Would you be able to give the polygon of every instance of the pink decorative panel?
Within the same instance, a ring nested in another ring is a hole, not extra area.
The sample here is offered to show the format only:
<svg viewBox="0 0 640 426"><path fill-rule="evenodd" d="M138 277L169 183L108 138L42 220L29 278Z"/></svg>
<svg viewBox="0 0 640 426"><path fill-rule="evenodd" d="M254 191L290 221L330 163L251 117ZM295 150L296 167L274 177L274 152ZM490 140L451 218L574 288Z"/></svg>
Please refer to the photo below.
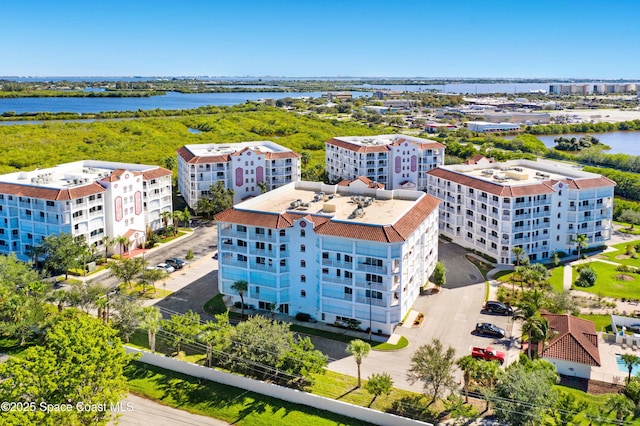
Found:
<svg viewBox="0 0 640 426"><path fill-rule="evenodd" d="M258 166L256 169L256 179L257 183L265 182L264 181L264 173L263 168L262 166Z"/></svg>
<svg viewBox="0 0 640 426"><path fill-rule="evenodd" d="M416 155L412 155L410 161L411 166L411 171L414 172L417 170L417 157Z"/></svg>
<svg viewBox="0 0 640 426"><path fill-rule="evenodd" d="M122 197L118 196L114 199L114 205L115 219L118 223L122 220L123 216L122 201Z"/></svg>
<svg viewBox="0 0 640 426"><path fill-rule="evenodd" d="M235 182L236 186L240 186L239 187L243 185L243 168L238 168L236 169L236 173Z"/></svg>
<svg viewBox="0 0 640 426"><path fill-rule="evenodd" d="M400 173L401 169L401 161L402 161L401 157L396 157L395 160L395 171L396 173Z"/></svg>
<svg viewBox="0 0 640 426"><path fill-rule="evenodd" d="M141 191L135 191L134 196L135 214L138 215L142 213L142 209L143 205L142 200L142 195Z"/></svg>

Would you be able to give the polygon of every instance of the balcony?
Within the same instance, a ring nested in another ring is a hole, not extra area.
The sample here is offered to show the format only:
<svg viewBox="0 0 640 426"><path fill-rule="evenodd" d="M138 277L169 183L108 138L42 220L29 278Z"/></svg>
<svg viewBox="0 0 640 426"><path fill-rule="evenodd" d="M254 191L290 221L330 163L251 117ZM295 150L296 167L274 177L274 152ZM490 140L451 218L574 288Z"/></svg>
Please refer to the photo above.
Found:
<svg viewBox="0 0 640 426"><path fill-rule="evenodd" d="M271 266L264 264L260 264L253 262L250 265L250 269L253 270L262 271L272 273L276 273L277 271L275 266L271 265Z"/></svg>
<svg viewBox="0 0 640 426"><path fill-rule="evenodd" d="M331 291L324 289L323 289L322 293L322 297L330 298L335 299L341 300L352 301L353 299L353 294L348 294L343 291Z"/></svg>
<svg viewBox="0 0 640 426"><path fill-rule="evenodd" d="M323 274L321 278L323 282L333 283L347 285L352 285L353 281L353 278L338 277L334 276L330 276L327 274Z"/></svg>
<svg viewBox="0 0 640 426"><path fill-rule="evenodd" d="M322 265L329 266L338 267L336 268L350 269L354 266L352 261L348 262L322 258Z"/></svg>
<svg viewBox="0 0 640 426"><path fill-rule="evenodd" d="M376 266L364 263L358 263L355 268L359 271L360 271L383 274L387 274L387 267L385 266Z"/></svg>
<svg viewBox="0 0 640 426"><path fill-rule="evenodd" d="M360 297L356 297L356 302L368 305L370 304L374 306L388 307L387 306L387 304L385 300L377 299L378 298Z"/></svg>
<svg viewBox="0 0 640 426"><path fill-rule="evenodd" d="M355 284L357 286L356 287L374 290L384 292L389 290L389 284L388 282L384 283L377 283L362 281L357 280Z"/></svg>

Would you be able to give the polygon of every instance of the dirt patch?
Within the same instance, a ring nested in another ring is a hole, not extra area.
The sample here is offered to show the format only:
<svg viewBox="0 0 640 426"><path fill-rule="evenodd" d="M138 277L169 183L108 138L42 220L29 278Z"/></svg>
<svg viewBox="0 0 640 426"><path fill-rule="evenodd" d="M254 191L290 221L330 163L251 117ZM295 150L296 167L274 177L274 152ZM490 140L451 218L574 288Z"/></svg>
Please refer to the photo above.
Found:
<svg viewBox="0 0 640 426"><path fill-rule="evenodd" d="M628 275L622 274L617 274L615 277L615 279L622 281L633 281L634 279L633 277Z"/></svg>

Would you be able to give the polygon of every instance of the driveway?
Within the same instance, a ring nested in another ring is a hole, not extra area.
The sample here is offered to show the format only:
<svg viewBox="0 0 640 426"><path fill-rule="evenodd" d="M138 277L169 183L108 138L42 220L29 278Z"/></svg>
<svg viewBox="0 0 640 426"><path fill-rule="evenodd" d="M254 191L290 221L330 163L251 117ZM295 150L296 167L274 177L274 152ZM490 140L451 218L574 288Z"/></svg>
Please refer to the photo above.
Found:
<svg viewBox="0 0 640 426"><path fill-rule="evenodd" d="M439 248L439 258L447 268L447 284L436 294L419 296L412 308L426 315L421 326L416 328L397 327L394 333L406 336L410 343L407 348L392 352L371 351L367 358L363 360L361 368L363 379L372 374L386 372L390 374L396 387L418 392L422 392L422 386L418 383L411 385L406 378L412 356L416 349L422 345L430 343L434 338L440 339L445 347L452 346L456 351L456 358L469 354L471 346L484 346L491 345L504 351L511 341L476 336L471 333L474 329L477 322L491 322L505 329L510 336L512 322L506 317L481 314L485 292L485 285L483 277L474 265L465 259L466 249L451 243L440 243ZM353 376L357 374L356 364L352 356L346 356L340 359L330 362L329 369ZM461 379L461 372L456 372L456 379Z"/></svg>

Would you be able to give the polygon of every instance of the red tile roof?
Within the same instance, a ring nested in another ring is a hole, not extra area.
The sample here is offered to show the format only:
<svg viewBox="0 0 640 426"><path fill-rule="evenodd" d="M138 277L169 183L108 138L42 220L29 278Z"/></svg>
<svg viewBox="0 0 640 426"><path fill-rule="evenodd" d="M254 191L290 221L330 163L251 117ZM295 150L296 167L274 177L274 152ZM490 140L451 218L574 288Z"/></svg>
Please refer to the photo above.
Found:
<svg viewBox="0 0 640 426"><path fill-rule="evenodd" d="M375 182L365 176L361 176L356 179L352 180L343 180L341 181L336 185L341 186L350 186L350 184L356 181L360 181L364 183L370 188L380 189L384 189L384 184L377 182Z"/></svg>
<svg viewBox="0 0 640 426"><path fill-rule="evenodd" d="M420 200L414 204L410 210L393 225L381 225L357 223L351 223L340 221L333 221L328 216L291 213L286 212L281 214L275 213L238 210L231 208L216 215L215 220L222 222L228 222L246 225L273 228L285 228L292 227L294 221L304 217L314 222L314 230L317 234L388 243L405 241L426 218L438 207L440 200L425 193Z"/></svg>
<svg viewBox="0 0 640 426"><path fill-rule="evenodd" d="M538 347L538 354L542 357L552 358L590 365L601 366L598 345L598 339L593 322L569 315L544 314L543 317L547 319L550 328L556 335L549 341L547 347Z"/></svg>
<svg viewBox="0 0 640 426"><path fill-rule="evenodd" d="M127 170L123 169L116 169L108 176L100 180L100 181L109 182L119 181L121 177ZM132 171L134 172L130 172L135 176L138 176L142 174L142 173L136 171Z"/></svg>
<svg viewBox="0 0 640 426"><path fill-rule="evenodd" d="M435 168L426 173L438 177L495 195L507 197L515 197L537 195L556 192L552 187L552 181L547 181L539 183L527 185L517 185L513 186L500 184L491 182L468 175L459 173L453 171L440 168Z"/></svg>
<svg viewBox="0 0 640 426"><path fill-rule="evenodd" d="M389 151L388 145L381 145L365 146L357 144L354 144L340 140L334 139L329 140L325 143L337 146L341 148L347 149L352 151L365 153L372 152L384 152Z"/></svg>
<svg viewBox="0 0 640 426"><path fill-rule="evenodd" d="M96 182L93 182L86 185L60 189L8 183L0 183L0 193L46 200L70 200L104 192L106 189Z"/></svg>
<svg viewBox="0 0 640 426"><path fill-rule="evenodd" d="M159 167L149 170L143 171L142 174L145 180L148 180L157 178L165 176L170 176L172 175L172 171L161 167Z"/></svg>
<svg viewBox="0 0 640 426"><path fill-rule="evenodd" d="M361 145L340 140L333 138L325 143L330 144L356 152L368 153L369 152L380 152L389 151L389 146L397 146L406 141L412 144L417 145L419 149L442 149L446 146L436 141L426 140L426 142L417 142L403 139L399 139L388 145Z"/></svg>
<svg viewBox="0 0 640 426"><path fill-rule="evenodd" d="M483 159L489 160L487 161L492 164L496 162L494 158L488 158L480 154L477 154L472 157L461 164L473 165L477 164L477 163Z"/></svg>
<svg viewBox="0 0 640 426"><path fill-rule="evenodd" d="M177 150L178 155L182 158L188 163L193 164L202 164L211 163L226 162L230 161L230 154L225 154L206 156L196 156L192 153L187 148L183 146Z"/></svg>

